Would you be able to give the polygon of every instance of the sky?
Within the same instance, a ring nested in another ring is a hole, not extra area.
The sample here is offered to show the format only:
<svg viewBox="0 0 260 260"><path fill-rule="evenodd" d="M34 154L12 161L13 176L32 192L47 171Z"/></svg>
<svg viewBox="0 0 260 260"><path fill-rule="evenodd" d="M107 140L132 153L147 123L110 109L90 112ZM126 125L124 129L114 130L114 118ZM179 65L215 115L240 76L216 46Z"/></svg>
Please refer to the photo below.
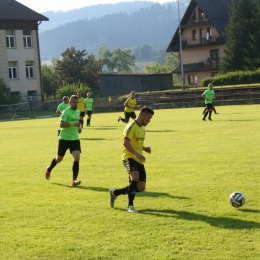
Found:
<svg viewBox="0 0 260 260"><path fill-rule="evenodd" d="M62 11L67 11L69 10L81 8L87 6L91 6L101 4L113 4L121 2L134 2L139 0L72 0L74 1L68 0L54 0L50 1L48 0L44 1L38 0L17 0L17 1L31 9L32 9L37 12L40 13L48 11L55 11L53 12ZM160 3L162 3L172 2L176 0L147 0L147 1ZM144 1L146 0L141 0Z"/></svg>

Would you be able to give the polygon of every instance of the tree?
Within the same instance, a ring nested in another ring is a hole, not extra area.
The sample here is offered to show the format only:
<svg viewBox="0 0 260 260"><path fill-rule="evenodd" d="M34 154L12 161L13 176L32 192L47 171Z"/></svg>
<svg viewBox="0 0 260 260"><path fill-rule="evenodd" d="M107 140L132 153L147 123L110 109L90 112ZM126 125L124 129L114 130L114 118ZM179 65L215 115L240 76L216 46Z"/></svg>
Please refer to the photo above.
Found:
<svg viewBox="0 0 260 260"><path fill-rule="evenodd" d="M0 96L0 105L6 105L19 102L20 100L21 102L21 97L19 96L12 96L10 90L10 89L6 84L3 78L0 78L0 91L1 95Z"/></svg>
<svg viewBox="0 0 260 260"><path fill-rule="evenodd" d="M91 92L91 89L87 86L85 84L78 82L80 83L75 83L71 84L64 82L63 81L63 86L58 89L57 89L56 93L56 97L60 99L62 99L63 96L70 96L77 93L79 90L82 94L84 98L84 93Z"/></svg>
<svg viewBox="0 0 260 260"><path fill-rule="evenodd" d="M136 69L135 60L135 56L132 54L130 49L122 50L118 48L113 49L112 53L105 47L101 47L98 52L99 56L98 60L103 64L103 67L105 67L104 72L119 72L117 73L124 72L132 72Z"/></svg>
<svg viewBox="0 0 260 260"><path fill-rule="evenodd" d="M171 73L174 68L178 65L178 59L177 57L172 55L169 55L165 57L165 63L163 64L162 65L156 62L155 62L151 65L146 65L143 70L146 73ZM178 77L175 73L173 76L173 80L174 84L179 84L178 79Z"/></svg>
<svg viewBox="0 0 260 260"><path fill-rule="evenodd" d="M257 47L253 44L251 36L256 33L255 29L257 25L254 25L252 21L253 13L254 12L252 7L253 1L245 0L231 0L229 6L229 21L225 31L226 42L226 46L225 55L220 64L221 72L226 72L240 70L253 69L254 65L251 62L255 55L252 51L252 47L255 46L259 51L259 47Z"/></svg>
<svg viewBox="0 0 260 260"><path fill-rule="evenodd" d="M41 68L42 74L43 90L43 94L48 98L52 96L54 97L57 89L58 88L57 79L56 73L53 66L49 66L46 64L42 64Z"/></svg>
<svg viewBox="0 0 260 260"><path fill-rule="evenodd" d="M254 69L258 69L260 66L260 48L259 44L260 40L260 1L255 1L255 5L253 9L252 26L253 24L254 29L249 33L250 41L250 48L246 49L246 53L248 54L246 57L247 62L251 64L254 68ZM253 56L251 55L252 53L253 55Z"/></svg>
<svg viewBox="0 0 260 260"><path fill-rule="evenodd" d="M77 83L79 82L84 84L90 87L94 95L98 95L100 91L99 80L99 75L102 71L102 66L100 61L96 60L93 54L89 54L84 50L77 50L73 47L67 49L61 54L62 58L55 60L54 68L59 82L66 82L69 84Z"/></svg>

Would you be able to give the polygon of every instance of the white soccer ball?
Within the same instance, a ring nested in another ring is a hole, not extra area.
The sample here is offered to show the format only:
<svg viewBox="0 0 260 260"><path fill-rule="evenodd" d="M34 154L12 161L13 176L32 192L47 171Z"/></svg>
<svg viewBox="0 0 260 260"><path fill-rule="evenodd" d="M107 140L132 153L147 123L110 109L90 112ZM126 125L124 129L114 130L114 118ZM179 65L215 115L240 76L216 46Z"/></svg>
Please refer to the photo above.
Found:
<svg viewBox="0 0 260 260"><path fill-rule="evenodd" d="M245 203L245 195L244 197L243 193L239 192L232 192L234 193L230 194L229 201L230 199L230 204L234 207L238 208L243 206Z"/></svg>

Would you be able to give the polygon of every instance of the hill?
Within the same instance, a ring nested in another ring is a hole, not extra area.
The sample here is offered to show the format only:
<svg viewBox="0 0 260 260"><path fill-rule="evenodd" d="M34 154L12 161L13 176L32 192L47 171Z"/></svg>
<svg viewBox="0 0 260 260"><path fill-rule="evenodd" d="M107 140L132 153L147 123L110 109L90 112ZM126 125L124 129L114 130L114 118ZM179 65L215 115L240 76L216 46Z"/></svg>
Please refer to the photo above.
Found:
<svg viewBox="0 0 260 260"><path fill-rule="evenodd" d="M96 18L115 13L124 12L130 14L143 8L148 8L155 3L154 2L144 1L140 1L136 2L130 2L126 3L126 2L114 4L102 4L85 7L64 12L61 11L57 12L49 11L42 14L49 18L49 22L40 24L42 25L39 28L39 32L41 32L55 28L70 22L82 19L89 19Z"/></svg>
<svg viewBox="0 0 260 260"><path fill-rule="evenodd" d="M146 44L154 48L162 48L166 49L178 25L178 11L176 6L176 2L165 4L152 4L150 7L142 8L137 11L128 12L122 11L93 18L82 19L78 15L78 19L64 24L61 24L57 27L50 30L45 30L39 34L40 39L41 57L41 61L47 61L54 57L59 57L62 52L67 48L73 46L77 49L83 50L84 49L89 53L97 54L100 47L105 46L110 49L119 48L123 49L136 47ZM120 7L130 8L133 5L143 3L141 2L133 2L131 3L119 3ZM180 12L182 13L186 10L186 4L184 0ZM105 5L97 5L96 8L99 6L101 10ZM92 7L86 7L85 10ZM60 14L56 13L58 18ZM74 12L79 12L80 10Z"/></svg>

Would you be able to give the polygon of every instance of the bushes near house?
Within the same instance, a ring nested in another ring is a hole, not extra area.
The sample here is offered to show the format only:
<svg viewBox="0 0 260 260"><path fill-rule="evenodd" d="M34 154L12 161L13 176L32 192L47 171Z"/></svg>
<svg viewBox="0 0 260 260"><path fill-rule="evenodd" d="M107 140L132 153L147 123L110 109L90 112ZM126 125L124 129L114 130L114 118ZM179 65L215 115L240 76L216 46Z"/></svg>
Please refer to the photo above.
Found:
<svg viewBox="0 0 260 260"><path fill-rule="evenodd" d="M206 78L200 82L202 86L206 86L211 82L215 85L220 86L227 85L231 85L248 84L259 83L260 81L260 69L252 71L246 70L248 71L239 71L231 72L223 74L219 74L211 78Z"/></svg>

